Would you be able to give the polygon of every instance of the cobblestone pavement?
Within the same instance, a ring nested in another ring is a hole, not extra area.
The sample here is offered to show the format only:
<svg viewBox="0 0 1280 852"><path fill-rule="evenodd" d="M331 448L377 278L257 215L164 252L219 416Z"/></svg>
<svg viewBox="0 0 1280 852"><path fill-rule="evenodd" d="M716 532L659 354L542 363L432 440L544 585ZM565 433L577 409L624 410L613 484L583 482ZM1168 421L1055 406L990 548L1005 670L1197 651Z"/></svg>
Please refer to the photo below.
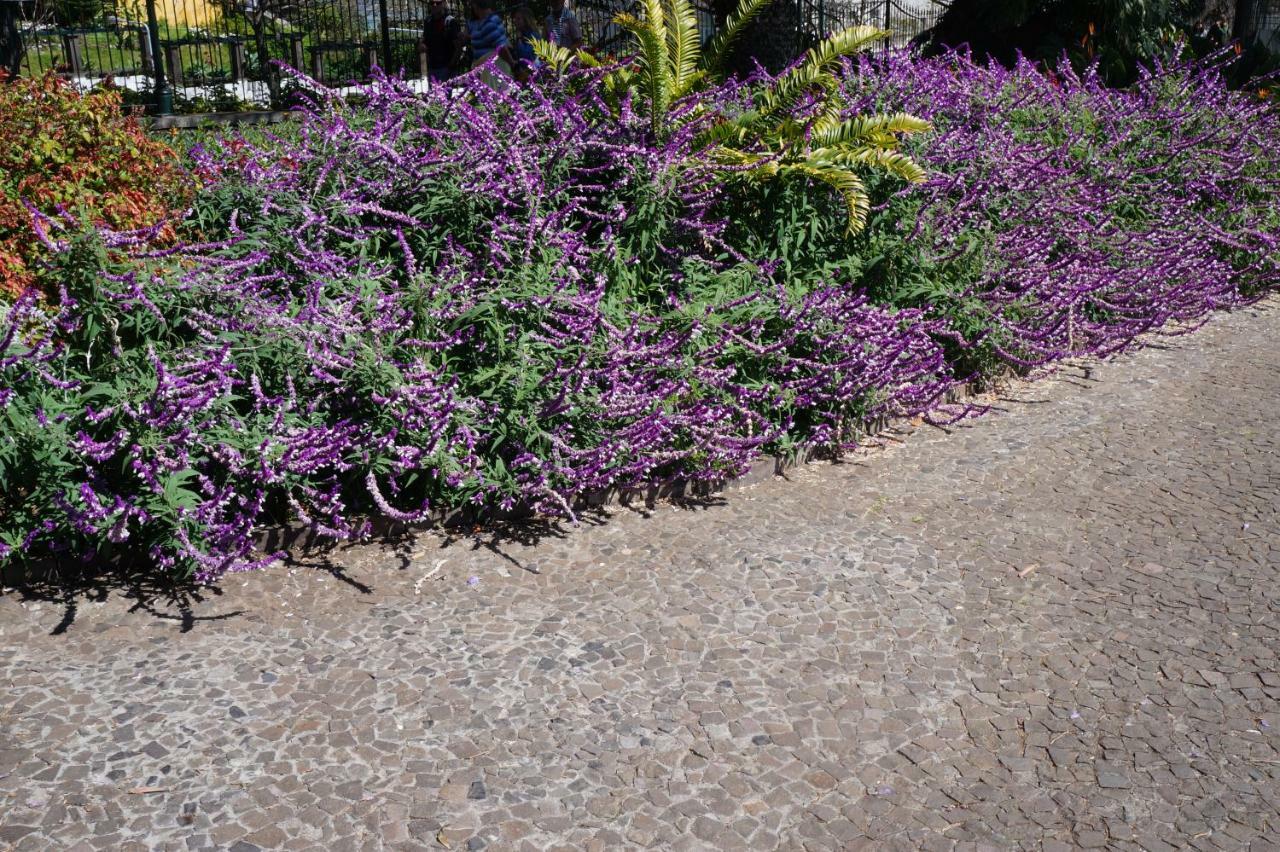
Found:
<svg viewBox="0 0 1280 852"><path fill-rule="evenodd" d="M1280 848L1280 515L1280 304L1217 318L1198 334L1008 392L998 413L946 434L928 428L838 465L810 465L781 480L735 490L705 507L618 510L573 529L516 530L509 538L449 541L428 535L394 548L363 546L229 581L186 611L113 593L70 610L32 590L0 599L0 848L31 849L611 849L646 846L667 849Z"/></svg>

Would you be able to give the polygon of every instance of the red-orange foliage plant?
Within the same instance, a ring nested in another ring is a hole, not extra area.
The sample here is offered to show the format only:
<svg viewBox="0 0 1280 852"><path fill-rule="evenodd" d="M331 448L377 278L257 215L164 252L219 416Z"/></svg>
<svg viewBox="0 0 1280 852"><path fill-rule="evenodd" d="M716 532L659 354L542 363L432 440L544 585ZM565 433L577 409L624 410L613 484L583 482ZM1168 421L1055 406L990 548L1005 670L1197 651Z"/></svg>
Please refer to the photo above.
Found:
<svg viewBox="0 0 1280 852"><path fill-rule="evenodd" d="M186 198L192 184L172 147L148 137L134 117L123 114L119 92L101 89L84 95L55 76L4 81L0 71L0 300L11 300L33 285L52 295L57 283L41 279L42 257L49 251L35 235L31 208L51 217L64 212L78 221L128 231L158 225Z"/></svg>

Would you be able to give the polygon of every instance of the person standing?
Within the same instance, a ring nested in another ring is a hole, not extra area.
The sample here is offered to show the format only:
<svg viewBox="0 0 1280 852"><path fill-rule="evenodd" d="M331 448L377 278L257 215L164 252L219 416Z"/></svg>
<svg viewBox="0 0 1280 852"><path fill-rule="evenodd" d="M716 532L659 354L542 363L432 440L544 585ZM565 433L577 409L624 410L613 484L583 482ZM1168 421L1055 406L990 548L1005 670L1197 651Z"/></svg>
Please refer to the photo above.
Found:
<svg viewBox="0 0 1280 852"><path fill-rule="evenodd" d="M473 58L472 67L483 64L495 53L509 68L513 63L506 31L501 19L494 10L492 0L472 0L472 16L468 23L468 27Z"/></svg>
<svg viewBox="0 0 1280 852"><path fill-rule="evenodd" d="M550 11L546 19L546 40L570 50L576 50L584 44L580 25L576 16L566 5L566 0L551 0Z"/></svg>
<svg viewBox="0 0 1280 852"><path fill-rule="evenodd" d="M429 78L434 81L443 81L452 77L456 72L459 57L466 40L461 21L452 14L447 14L444 0L428 0L428 15L420 44L426 50Z"/></svg>
<svg viewBox="0 0 1280 852"><path fill-rule="evenodd" d="M23 46L19 23L19 0L0 0L0 78L17 78L23 54Z"/></svg>
<svg viewBox="0 0 1280 852"><path fill-rule="evenodd" d="M513 77L520 82L527 81L538 62L533 42L540 37L536 24L536 19L528 7L522 5L515 10L512 16L514 35L513 55L515 62L513 69Z"/></svg>

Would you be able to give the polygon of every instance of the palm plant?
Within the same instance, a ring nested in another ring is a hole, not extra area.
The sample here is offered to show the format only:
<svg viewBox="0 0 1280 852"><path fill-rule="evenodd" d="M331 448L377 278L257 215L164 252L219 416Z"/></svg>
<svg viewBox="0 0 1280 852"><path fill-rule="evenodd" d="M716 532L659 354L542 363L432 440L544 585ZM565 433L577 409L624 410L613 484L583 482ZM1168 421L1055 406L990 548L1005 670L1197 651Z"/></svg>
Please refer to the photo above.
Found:
<svg viewBox="0 0 1280 852"><path fill-rule="evenodd" d="M646 113L651 134L661 141L691 121L704 126L695 139L697 150L725 175L756 181L794 177L821 181L838 190L846 204L850 234L864 228L871 203L861 171L874 168L914 183L924 180L924 169L898 150L899 136L929 129L929 123L905 113L846 117L847 108L836 73L843 57L859 52L888 33L867 25L851 27L836 33L807 52L804 59L752 93L752 108L733 113L721 102L706 97L689 108L673 111L673 106L717 78L730 48L769 0L742 0L705 52L701 47L696 15L689 0L640 0L639 15L620 13L614 21L634 35L639 49L634 58L609 71L603 84L616 105L627 91ZM551 67L563 72L575 61L593 67L599 61L583 51L574 53L544 42L534 46ZM817 107L805 107L806 119L796 117L811 96Z"/></svg>

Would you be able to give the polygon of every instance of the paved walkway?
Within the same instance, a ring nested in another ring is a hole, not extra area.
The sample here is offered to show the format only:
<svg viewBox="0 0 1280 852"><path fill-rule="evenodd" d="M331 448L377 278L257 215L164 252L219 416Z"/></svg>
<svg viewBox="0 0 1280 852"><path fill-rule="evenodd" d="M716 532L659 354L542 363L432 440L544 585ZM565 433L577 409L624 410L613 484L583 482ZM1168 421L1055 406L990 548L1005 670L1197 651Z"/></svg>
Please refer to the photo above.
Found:
<svg viewBox="0 0 1280 852"><path fill-rule="evenodd" d="M9 593L0 602L0 848L29 849L615 849L642 845L665 849L1280 848L1280 303L1220 318L1196 335L1013 391L1002 412L947 435L923 428L899 445L733 492L713 506L628 512L530 542L416 540L395 551L365 546L229 582L188 609L112 595L74 609Z"/></svg>

